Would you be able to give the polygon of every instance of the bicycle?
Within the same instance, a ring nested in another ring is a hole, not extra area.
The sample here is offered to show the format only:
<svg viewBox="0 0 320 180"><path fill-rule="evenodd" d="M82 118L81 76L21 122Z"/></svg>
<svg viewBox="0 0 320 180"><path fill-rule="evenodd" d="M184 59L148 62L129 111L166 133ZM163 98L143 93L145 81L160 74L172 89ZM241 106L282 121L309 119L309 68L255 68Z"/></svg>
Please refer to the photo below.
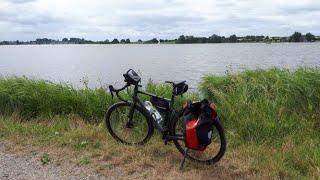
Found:
<svg viewBox="0 0 320 180"><path fill-rule="evenodd" d="M182 115L183 109L176 110L174 107L175 97L183 94L188 91L188 86L185 81L176 82L168 81L165 82L172 85L172 90L171 99L162 97L140 90L141 84L140 86L141 78L134 70L130 69L123 75L126 83L122 88L116 89L110 84L109 88L112 98L114 97L114 92L120 101L110 106L105 117L105 121L107 129L113 138L121 143L129 145L144 145L150 139L154 132L155 127L162 135L165 145L172 141L176 147L184 156L181 166L182 167L186 158L196 162L208 164L213 164L220 160L224 154L226 149L226 141L223 127L218 120L214 120L214 130L212 134L212 148L210 148L200 152L191 150L185 147L184 140ZM161 121L146 108L146 103L139 98L139 94L145 95L150 97L151 104L165 116ZM125 99L118 93L131 86L133 86L133 93L131 101ZM212 154L204 154L211 151L215 152Z"/></svg>

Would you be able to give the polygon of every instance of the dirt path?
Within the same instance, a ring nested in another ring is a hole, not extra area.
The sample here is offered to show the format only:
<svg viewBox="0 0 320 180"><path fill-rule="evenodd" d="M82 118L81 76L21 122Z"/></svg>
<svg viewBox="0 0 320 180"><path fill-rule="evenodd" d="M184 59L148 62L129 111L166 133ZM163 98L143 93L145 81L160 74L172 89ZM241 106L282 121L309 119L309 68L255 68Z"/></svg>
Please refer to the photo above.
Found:
<svg viewBox="0 0 320 180"><path fill-rule="evenodd" d="M3 180L11 179L22 180L26 179L28 180L45 179L49 180L64 179L88 179L92 180L99 179L116 179L109 176L109 178L100 176L92 170L85 167L74 165L65 161L61 164L59 166L55 164L50 163L43 165L41 161L41 155L36 153L31 153L23 156L16 154L7 151L5 143L0 142L0 179Z"/></svg>
<svg viewBox="0 0 320 180"><path fill-rule="evenodd" d="M248 179L251 175L237 171L235 167L225 163L229 160L222 161L219 165L208 168L207 166L200 168L186 168L185 172L174 168L169 169L165 166L161 166L156 168L145 167L140 171L132 171L132 168L127 169L118 165L111 166L103 171L98 171L100 166L95 166L98 164L83 165L79 164L79 159L75 158L74 154L66 153L62 150L56 149L47 149L28 145L23 145L15 144L9 141L2 141L0 144L0 180L36 180L40 179L53 180L67 179L76 180L81 179L85 180L106 179L168 179L230 179ZM43 163L43 158L47 151L49 158L48 162ZM143 174L148 172L147 177Z"/></svg>

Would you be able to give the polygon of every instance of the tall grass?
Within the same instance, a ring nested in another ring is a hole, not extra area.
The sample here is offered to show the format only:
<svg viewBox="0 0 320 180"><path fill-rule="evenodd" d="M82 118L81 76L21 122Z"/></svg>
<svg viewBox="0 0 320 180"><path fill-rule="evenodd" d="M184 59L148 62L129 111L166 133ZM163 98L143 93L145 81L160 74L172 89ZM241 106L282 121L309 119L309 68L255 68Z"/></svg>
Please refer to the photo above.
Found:
<svg viewBox="0 0 320 180"><path fill-rule="evenodd" d="M277 171L293 177L301 175L313 174L317 171L319 177L320 157L320 69L316 68L300 68L294 71L277 69L248 71L238 74L228 74L225 76L218 76L208 75L203 78L200 87L202 93L207 97L216 102L218 108L224 125L227 130L229 145L233 148L253 146L255 149L250 153L257 154L251 156L260 156L254 160L255 166L268 169L274 167Z"/></svg>
<svg viewBox="0 0 320 180"><path fill-rule="evenodd" d="M282 138L288 135L294 135L302 131L304 136L309 135L313 135L315 131L319 132L320 126L320 69L309 69L301 68L295 71L275 69L248 71L240 74L223 76L218 77L209 75L205 76L200 86L203 93L212 100L216 102L227 127L232 129L236 129L242 140L247 141L253 141L258 142L268 140L272 137Z"/></svg>
<svg viewBox="0 0 320 180"><path fill-rule="evenodd" d="M116 97L112 99L111 95L106 89L102 87L94 89L84 88L86 89L76 89L70 85L63 83L59 83L59 84L43 80L35 80L24 77L7 77L9 78L0 77L0 114L9 115L7 114L17 113L24 118L29 119L37 117L48 117L58 115L77 114L87 121L95 123L100 122L103 118L105 113L109 106L117 101ZM168 85L156 85L151 82L146 85L146 90L161 96L169 98L173 89ZM125 91L120 94L127 99L129 99L132 91L127 92ZM183 99L182 97L177 97L177 105L181 103ZM142 99L146 100L148 97L142 95ZM194 96L191 93L188 97Z"/></svg>
<svg viewBox="0 0 320 180"><path fill-rule="evenodd" d="M0 112L3 114L9 114L15 112L19 113L23 118L30 118L42 116L64 115L72 113L78 114L86 120L95 122L102 118L107 107L114 102L111 97L103 88L91 89L82 89L78 90L67 84L57 84L43 80L34 80L23 77L0 78Z"/></svg>

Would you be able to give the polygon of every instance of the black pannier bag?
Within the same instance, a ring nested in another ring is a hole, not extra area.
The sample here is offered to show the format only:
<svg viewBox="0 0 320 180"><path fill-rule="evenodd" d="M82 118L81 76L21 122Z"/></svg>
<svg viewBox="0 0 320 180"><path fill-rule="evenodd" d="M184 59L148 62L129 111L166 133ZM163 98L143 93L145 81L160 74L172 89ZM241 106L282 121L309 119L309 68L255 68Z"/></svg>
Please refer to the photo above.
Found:
<svg viewBox="0 0 320 180"><path fill-rule="evenodd" d="M158 111L163 113L167 112L167 111L169 108L170 104L170 100L163 98L158 97L156 96L152 96L150 100L150 101L153 105L154 106L155 106Z"/></svg>
<svg viewBox="0 0 320 180"><path fill-rule="evenodd" d="M213 105L210 105L209 101L207 99L201 100L203 101L193 103L189 102L184 108L183 116L184 120L184 129L185 143L186 147L190 149L202 151L205 150L208 145L211 144L211 139L213 127L213 123L216 118L217 118L217 114Z"/></svg>

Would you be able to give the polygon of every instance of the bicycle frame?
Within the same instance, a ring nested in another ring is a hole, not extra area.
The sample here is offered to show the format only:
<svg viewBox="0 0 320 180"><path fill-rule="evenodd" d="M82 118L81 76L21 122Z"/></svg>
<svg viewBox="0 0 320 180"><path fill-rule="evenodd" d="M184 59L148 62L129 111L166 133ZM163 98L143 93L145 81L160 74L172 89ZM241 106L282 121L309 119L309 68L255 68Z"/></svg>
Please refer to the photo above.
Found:
<svg viewBox="0 0 320 180"><path fill-rule="evenodd" d="M162 127L151 115L151 119L155 128L163 135L163 139L167 141L167 140L180 139L179 137L174 137L169 135L168 132L170 123L173 119L178 117L178 112L180 111L175 110L174 106L174 102L175 98L174 94L172 93L171 99L169 99L162 97L158 96L154 94L139 90L139 87L141 87L141 85L135 85L134 88L132 99L132 105L129 112L128 119L128 125L132 124L131 120L132 120L134 114L135 106L139 106L146 110L145 111L149 112L146 108L143 101L138 97L138 94L146 95L150 97L155 97L168 100L169 102L169 107L167 111L165 112L165 116L163 120L164 124ZM126 88L127 88L131 85L130 84L126 84L125 86L117 90L110 86L109 87L112 96L113 98L113 93L111 92L116 92L116 96L122 101L126 102L130 102L121 97L118 93Z"/></svg>
<svg viewBox="0 0 320 180"><path fill-rule="evenodd" d="M164 119L163 118L164 125L162 126L153 118L151 118L156 128L160 133L164 134L168 131L168 127L171 119L175 114L176 116L176 111L173 107L174 103L174 96L173 94L170 101L169 99L169 109L166 111ZM147 112L148 111L145 107L143 101L141 101L137 94L140 94L147 95L147 96L160 98L168 100L168 99L158 96L154 94L139 90L137 85L136 87L135 85L133 97L133 101L131 109L133 111L135 106L137 104L144 108ZM133 115L133 112L131 112L129 114L129 118L131 119Z"/></svg>

